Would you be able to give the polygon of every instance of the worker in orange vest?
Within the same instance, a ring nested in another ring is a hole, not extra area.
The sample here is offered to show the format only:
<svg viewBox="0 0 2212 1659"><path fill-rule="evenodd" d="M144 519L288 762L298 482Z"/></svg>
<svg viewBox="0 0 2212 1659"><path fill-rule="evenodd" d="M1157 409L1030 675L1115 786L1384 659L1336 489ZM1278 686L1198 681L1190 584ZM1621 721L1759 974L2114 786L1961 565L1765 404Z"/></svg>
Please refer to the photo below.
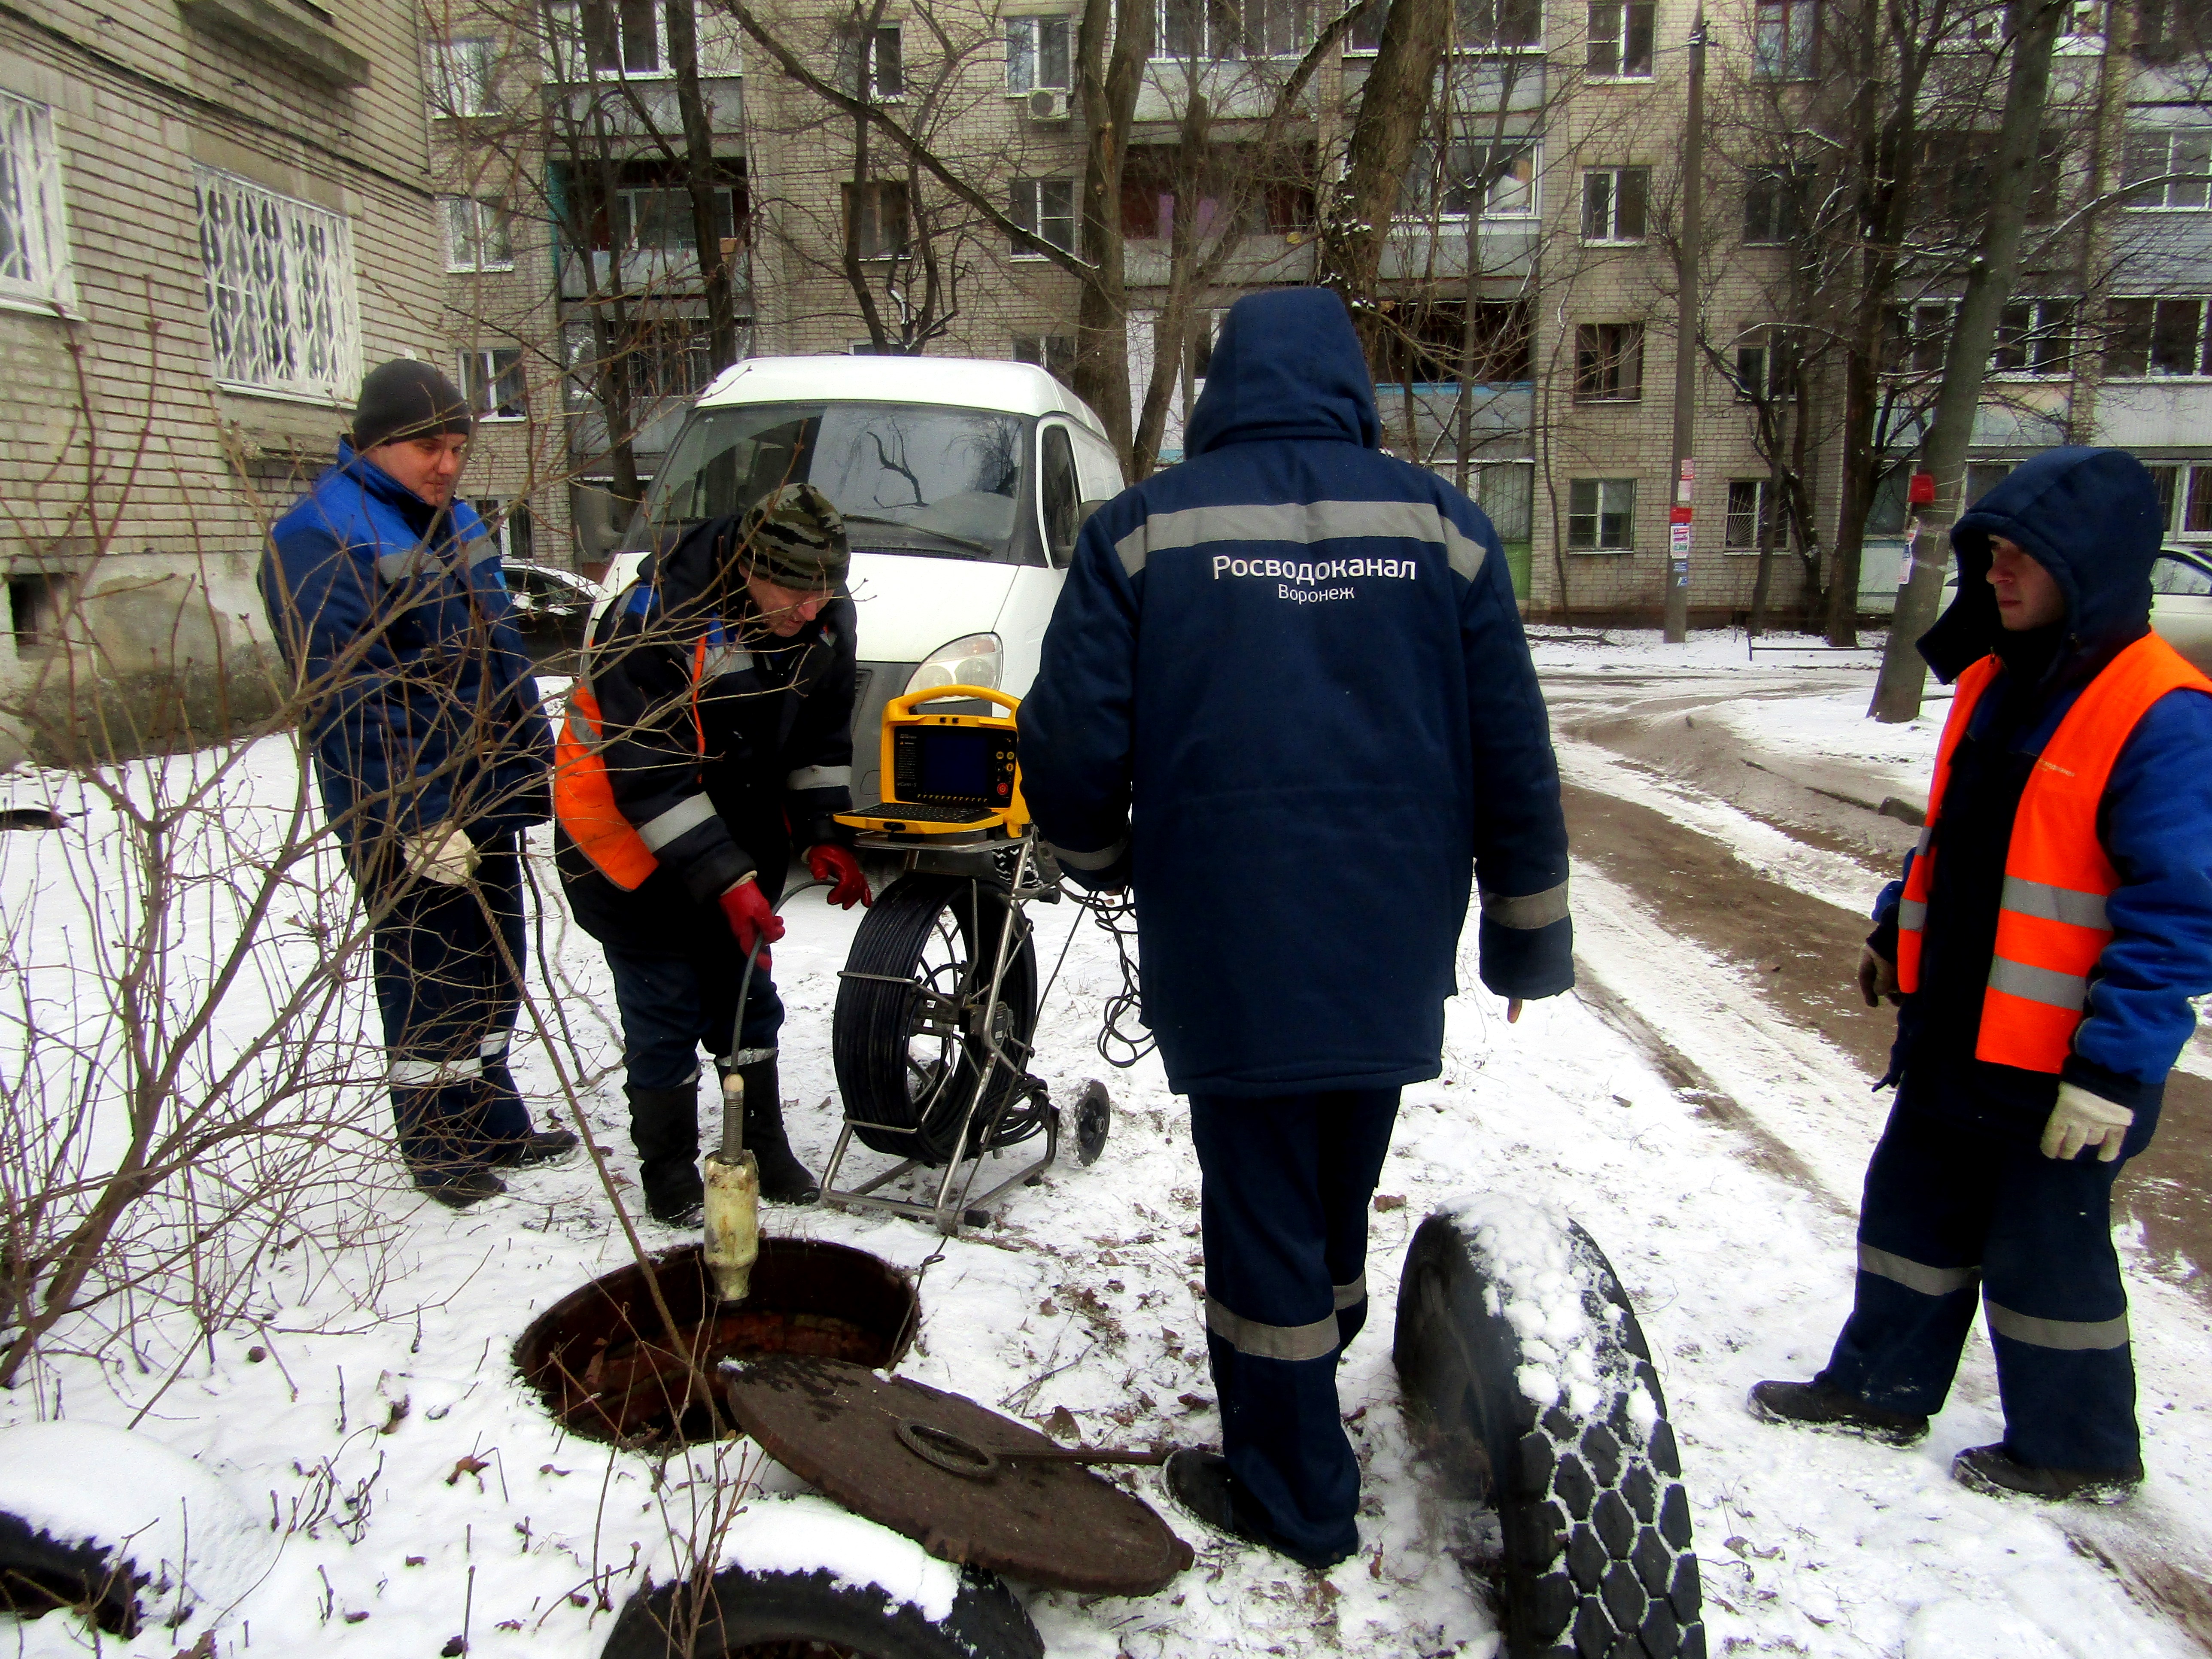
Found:
<svg viewBox="0 0 2212 1659"><path fill-rule="evenodd" d="M556 740L554 790L556 856L574 914L606 952L623 1023L627 1095L648 1212L672 1225L695 1220L702 1200L696 1097L701 1047L745 1080L744 1144L758 1158L762 1195L775 1202L811 1203L819 1188L790 1148L781 1115L776 1041L783 1015L766 948L785 927L773 909L795 848L842 908L871 901L849 836L832 815L850 809L851 720L856 684L854 611L843 586L850 556L842 517L812 484L781 484L746 512L702 522L644 563L635 580L598 618ZM732 1036L746 957L754 957L742 1032Z"/></svg>
<svg viewBox="0 0 2212 1659"><path fill-rule="evenodd" d="M2111 1235L2109 1194L2121 1165L2151 1140L2166 1075L2196 1026L2191 998L2212 992L2212 684L2149 629L2149 575L2166 517L2149 472L2124 451L2075 447L2048 451L2014 470L1956 522L1959 597L1919 645L1936 673L1957 687L1938 750L1923 836L1878 904L1859 979L1869 1006L1885 998L1901 1006L1890 1075L1899 1095L1865 1178L1854 1307L1826 1368L1810 1382L1760 1382L1749 1405L1759 1417L1909 1444L1943 1404L1980 1297L1996 1360L2006 1437L1958 1454L1953 1476L1980 1492L2100 1502L2124 1500L2142 1480L2124 1291Z"/></svg>

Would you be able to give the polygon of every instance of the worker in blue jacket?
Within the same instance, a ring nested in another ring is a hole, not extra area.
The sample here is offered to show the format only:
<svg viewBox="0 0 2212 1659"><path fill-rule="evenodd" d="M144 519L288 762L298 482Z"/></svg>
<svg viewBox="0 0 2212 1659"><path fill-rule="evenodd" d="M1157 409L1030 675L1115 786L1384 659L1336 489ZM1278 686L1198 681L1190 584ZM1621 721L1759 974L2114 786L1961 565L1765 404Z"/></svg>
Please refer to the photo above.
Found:
<svg viewBox="0 0 2212 1659"><path fill-rule="evenodd" d="M507 1066L525 946L518 832L548 817L550 741L526 654L514 630L496 547L474 510L453 495L473 425L465 398L431 364L398 358L368 374L337 461L273 527L259 581L276 638L293 672L323 802L367 907L400 1152L419 1190L456 1209L505 1190L495 1170L549 1161L578 1145L570 1131L534 1131Z"/></svg>
<svg viewBox="0 0 2212 1659"><path fill-rule="evenodd" d="M1763 1418L1909 1444L1945 1400L1980 1298L1997 1365L2006 1438L1958 1455L1954 1477L1982 1492L2100 1502L2125 1498L2142 1479L2124 1291L2110 1230L2114 1177L2153 1138L2167 1073L2196 1025L2191 999L2212 991L2212 685L2149 630L2150 575L2164 519L2148 471L2120 450L2061 447L2023 463L1957 520L1958 597L1919 646L1938 676L1956 683L1921 845L1880 899L1859 974L1865 998L1901 1004L1890 1073L1899 1095L1865 1178L1854 1306L1826 1369L1812 1382L1756 1384L1750 1408Z"/></svg>
<svg viewBox="0 0 2212 1659"><path fill-rule="evenodd" d="M1140 940L1143 1006L1173 1089L1188 1096L1200 1170L1209 1352L1223 1415L1224 1455L1179 1451L1166 1473L1178 1498L1212 1525L1320 1567L1355 1551L1358 1470L1340 1419L1334 1369L1366 1316L1365 1219L1404 1085L1437 1076L1462 925L1479 876L1480 977L1511 1009L1573 985L1566 841L1547 719L1498 539L1481 511L1434 475L1382 454L1372 384L1343 302L1326 289L1248 295L1231 310L1188 433L1187 460L1115 497L1086 523L1018 720L1025 798L1062 866L1086 886L1133 890Z"/></svg>

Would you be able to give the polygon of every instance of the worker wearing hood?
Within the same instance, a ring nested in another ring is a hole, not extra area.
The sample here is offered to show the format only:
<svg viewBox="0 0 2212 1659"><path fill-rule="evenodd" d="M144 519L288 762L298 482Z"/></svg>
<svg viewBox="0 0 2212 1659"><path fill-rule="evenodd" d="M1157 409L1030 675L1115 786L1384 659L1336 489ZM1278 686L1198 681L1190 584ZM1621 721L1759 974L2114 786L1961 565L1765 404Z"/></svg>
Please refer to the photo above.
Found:
<svg viewBox="0 0 2212 1659"><path fill-rule="evenodd" d="M2149 630L2150 576L2163 522L2153 480L2138 461L2118 450L2060 448L2024 463L1958 520L1959 594L1919 647L1939 677L1955 684L1920 845L1878 903L1860 977L1870 1005L1883 995L1901 1006L1890 1075L1899 1096L1866 1177L1855 1306L1826 1369L1811 1384L1760 1382L1751 1397L1756 1414L1905 1442L1918 1437L1945 1399L1980 1295L1997 1362L2007 1437L1959 1455L1954 1475L1979 1490L2114 1502L2142 1479L2124 1287L2110 1235L2109 1193L2122 1164L2150 1142L2167 1073L2196 1026L2191 998L2212 991L2212 685Z"/></svg>
<svg viewBox="0 0 2212 1659"><path fill-rule="evenodd" d="M1549 997L1573 985L1565 836L1547 720L1498 540L1480 509L1433 474L1382 455L1371 380L1343 302L1325 289L1248 295L1231 310L1188 432L1189 458L1109 501L1085 525L1019 719L1025 799L1065 866L1087 885L1133 889L1142 948L1142 1003L1173 1089L1188 1096L1200 1170L1210 1358L1222 1407L1225 1458L1178 1451L1169 1485L1201 1519L1316 1566L1356 1549L1358 1471L1338 1413L1334 1365L1365 1317L1366 1214L1403 1085L1435 1077L1471 885L1480 888L1480 977L1506 999Z"/></svg>

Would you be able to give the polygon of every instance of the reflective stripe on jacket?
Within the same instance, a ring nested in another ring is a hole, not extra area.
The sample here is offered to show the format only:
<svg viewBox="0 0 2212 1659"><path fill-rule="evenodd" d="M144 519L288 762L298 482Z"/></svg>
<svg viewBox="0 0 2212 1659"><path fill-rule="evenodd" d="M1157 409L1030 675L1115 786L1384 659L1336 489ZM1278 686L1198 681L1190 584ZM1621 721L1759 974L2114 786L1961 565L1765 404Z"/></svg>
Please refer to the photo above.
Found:
<svg viewBox="0 0 2212 1659"><path fill-rule="evenodd" d="M2171 690L2212 690L2209 681L2154 634L2127 646L2083 690L2041 751L2021 797L2007 853L1997 928L1975 1053L1983 1060L2048 1073L2061 1072L2083 1017L2092 973L2113 933L2105 906L2120 880L2098 836L2098 811L2121 749L2151 707ZM1997 659L1990 656L1962 672L1939 748L1926 823L1899 906L1898 975L1900 988L1908 994L1920 989L1921 952L1940 840L1937 831L1954 757L1981 696L2001 671Z"/></svg>
<svg viewBox="0 0 2212 1659"><path fill-rule="evenodd" d="M556 735L553 796L555 814L561 826L601 873L626 891L635 891L658 866L657 850L716 814L705 790L685 797L645 823L634 826L617 805L605 757L605 741L599 705L586 680L580 680L568 696L566 715ZM751 667L750 653L725 641L719 629L695 642L690 671L691 725L701 763L707 757L704 729L698 711L699 688L708 679Z"/></svg>

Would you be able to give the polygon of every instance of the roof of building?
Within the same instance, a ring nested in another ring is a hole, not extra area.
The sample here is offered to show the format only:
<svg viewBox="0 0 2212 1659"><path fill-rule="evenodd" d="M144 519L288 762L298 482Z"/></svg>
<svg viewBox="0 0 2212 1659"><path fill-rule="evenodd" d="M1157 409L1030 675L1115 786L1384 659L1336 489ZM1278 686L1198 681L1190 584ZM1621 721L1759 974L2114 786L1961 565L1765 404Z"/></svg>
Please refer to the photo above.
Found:
<svg viewBox="0 0 2212 1659"><path fill-rule="evenodd" d="M1011 361L935 356L824 356L750 358L738 362L715 379L697 400L701 408L756 403L811 402L832 398L854 402L927 404L994 410L1029 416L1063 413L1103 437L1103 424L1089 406L1040 367Z"/></svg>

